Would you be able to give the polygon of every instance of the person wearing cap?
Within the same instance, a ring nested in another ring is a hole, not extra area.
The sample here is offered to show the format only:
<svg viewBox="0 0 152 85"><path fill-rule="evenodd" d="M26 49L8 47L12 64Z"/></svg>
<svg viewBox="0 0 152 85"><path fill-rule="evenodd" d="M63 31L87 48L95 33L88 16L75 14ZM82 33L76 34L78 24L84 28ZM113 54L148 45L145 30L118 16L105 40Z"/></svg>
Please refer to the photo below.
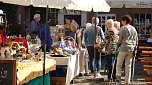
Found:
<svg viewBox="0 0 152 85"><path fill-rule="evenodd" d="M31 20L30 29L30 34L31 38L37 38L35 37L39 35L39 22L41 18L40 19L40 14L35 14L32 21Z"/></svg>

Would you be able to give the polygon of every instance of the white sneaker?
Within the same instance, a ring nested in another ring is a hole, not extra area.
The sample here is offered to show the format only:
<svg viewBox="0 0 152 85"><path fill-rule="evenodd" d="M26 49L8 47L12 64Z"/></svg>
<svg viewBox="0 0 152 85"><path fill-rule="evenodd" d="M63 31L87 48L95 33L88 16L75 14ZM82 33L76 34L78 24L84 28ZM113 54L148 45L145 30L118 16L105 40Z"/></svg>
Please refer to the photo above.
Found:
<svg viewBox="0 0 152 85"><path fill-rule="evenodd" d="M121 85L121 82L116 82L116 84L114 85Z"/></svg>
<svg viewBox="0 0 152 85"><path fill-rule="evenodd" d="M116 81L116 85L121 85L121 77L119 76L115 77L117 78Z"/></svg>
<svg viewBox="0 0 152 85"><path fill-rule="evenodd" d="M98 71L96 74L96 77L101 77L101 75Z"/></svg>

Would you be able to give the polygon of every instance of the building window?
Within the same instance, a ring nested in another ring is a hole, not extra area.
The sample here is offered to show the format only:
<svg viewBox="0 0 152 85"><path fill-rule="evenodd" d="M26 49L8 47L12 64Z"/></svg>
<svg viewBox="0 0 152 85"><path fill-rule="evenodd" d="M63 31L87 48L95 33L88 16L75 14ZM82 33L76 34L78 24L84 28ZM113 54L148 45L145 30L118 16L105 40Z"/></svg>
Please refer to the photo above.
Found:
<svg viewBox="0 0 152 85"><path fill-rule="evenodd" d="M134 25L137 30L138 33L141 34L149 34L152 30L151 23L152 25L152 14L135 14Z"/></svg>
<svg viewBox="0 0 152 85"><path fill-rule="evenodd" d="M49 24L50 26L54 26L58 24L58 11L60 10L56 9L52 8L51 10L50 8L50 17L49 15L50 20Z"/></svg>

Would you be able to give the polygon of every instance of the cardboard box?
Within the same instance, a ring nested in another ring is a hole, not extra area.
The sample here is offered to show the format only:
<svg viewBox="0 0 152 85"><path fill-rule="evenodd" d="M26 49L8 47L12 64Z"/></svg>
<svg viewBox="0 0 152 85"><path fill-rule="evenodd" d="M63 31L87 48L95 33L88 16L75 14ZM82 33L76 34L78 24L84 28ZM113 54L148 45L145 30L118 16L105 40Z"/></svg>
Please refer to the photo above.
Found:
<svg viewBox="0 0 152 85"><path fill-rule="evenodd" d="M65 85L66 83L66 78L64 77L51 77L51 83L49 84L54 85Z"/></svg>

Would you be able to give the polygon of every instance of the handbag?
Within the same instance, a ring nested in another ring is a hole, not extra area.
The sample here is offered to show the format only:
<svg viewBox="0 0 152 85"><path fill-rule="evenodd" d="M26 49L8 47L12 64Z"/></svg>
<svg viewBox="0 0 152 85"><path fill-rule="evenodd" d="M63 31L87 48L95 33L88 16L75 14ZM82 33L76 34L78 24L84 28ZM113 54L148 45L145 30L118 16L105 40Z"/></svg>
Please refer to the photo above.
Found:
<svg viewBox="0 0 152 85"><path fill-rule="evenodd" d="M94 44L94 47L97 48L98 52L100 53L104 53L105 51L105 47L101 39L101 36L97 35L96 38L96 44Z"/></svg>

